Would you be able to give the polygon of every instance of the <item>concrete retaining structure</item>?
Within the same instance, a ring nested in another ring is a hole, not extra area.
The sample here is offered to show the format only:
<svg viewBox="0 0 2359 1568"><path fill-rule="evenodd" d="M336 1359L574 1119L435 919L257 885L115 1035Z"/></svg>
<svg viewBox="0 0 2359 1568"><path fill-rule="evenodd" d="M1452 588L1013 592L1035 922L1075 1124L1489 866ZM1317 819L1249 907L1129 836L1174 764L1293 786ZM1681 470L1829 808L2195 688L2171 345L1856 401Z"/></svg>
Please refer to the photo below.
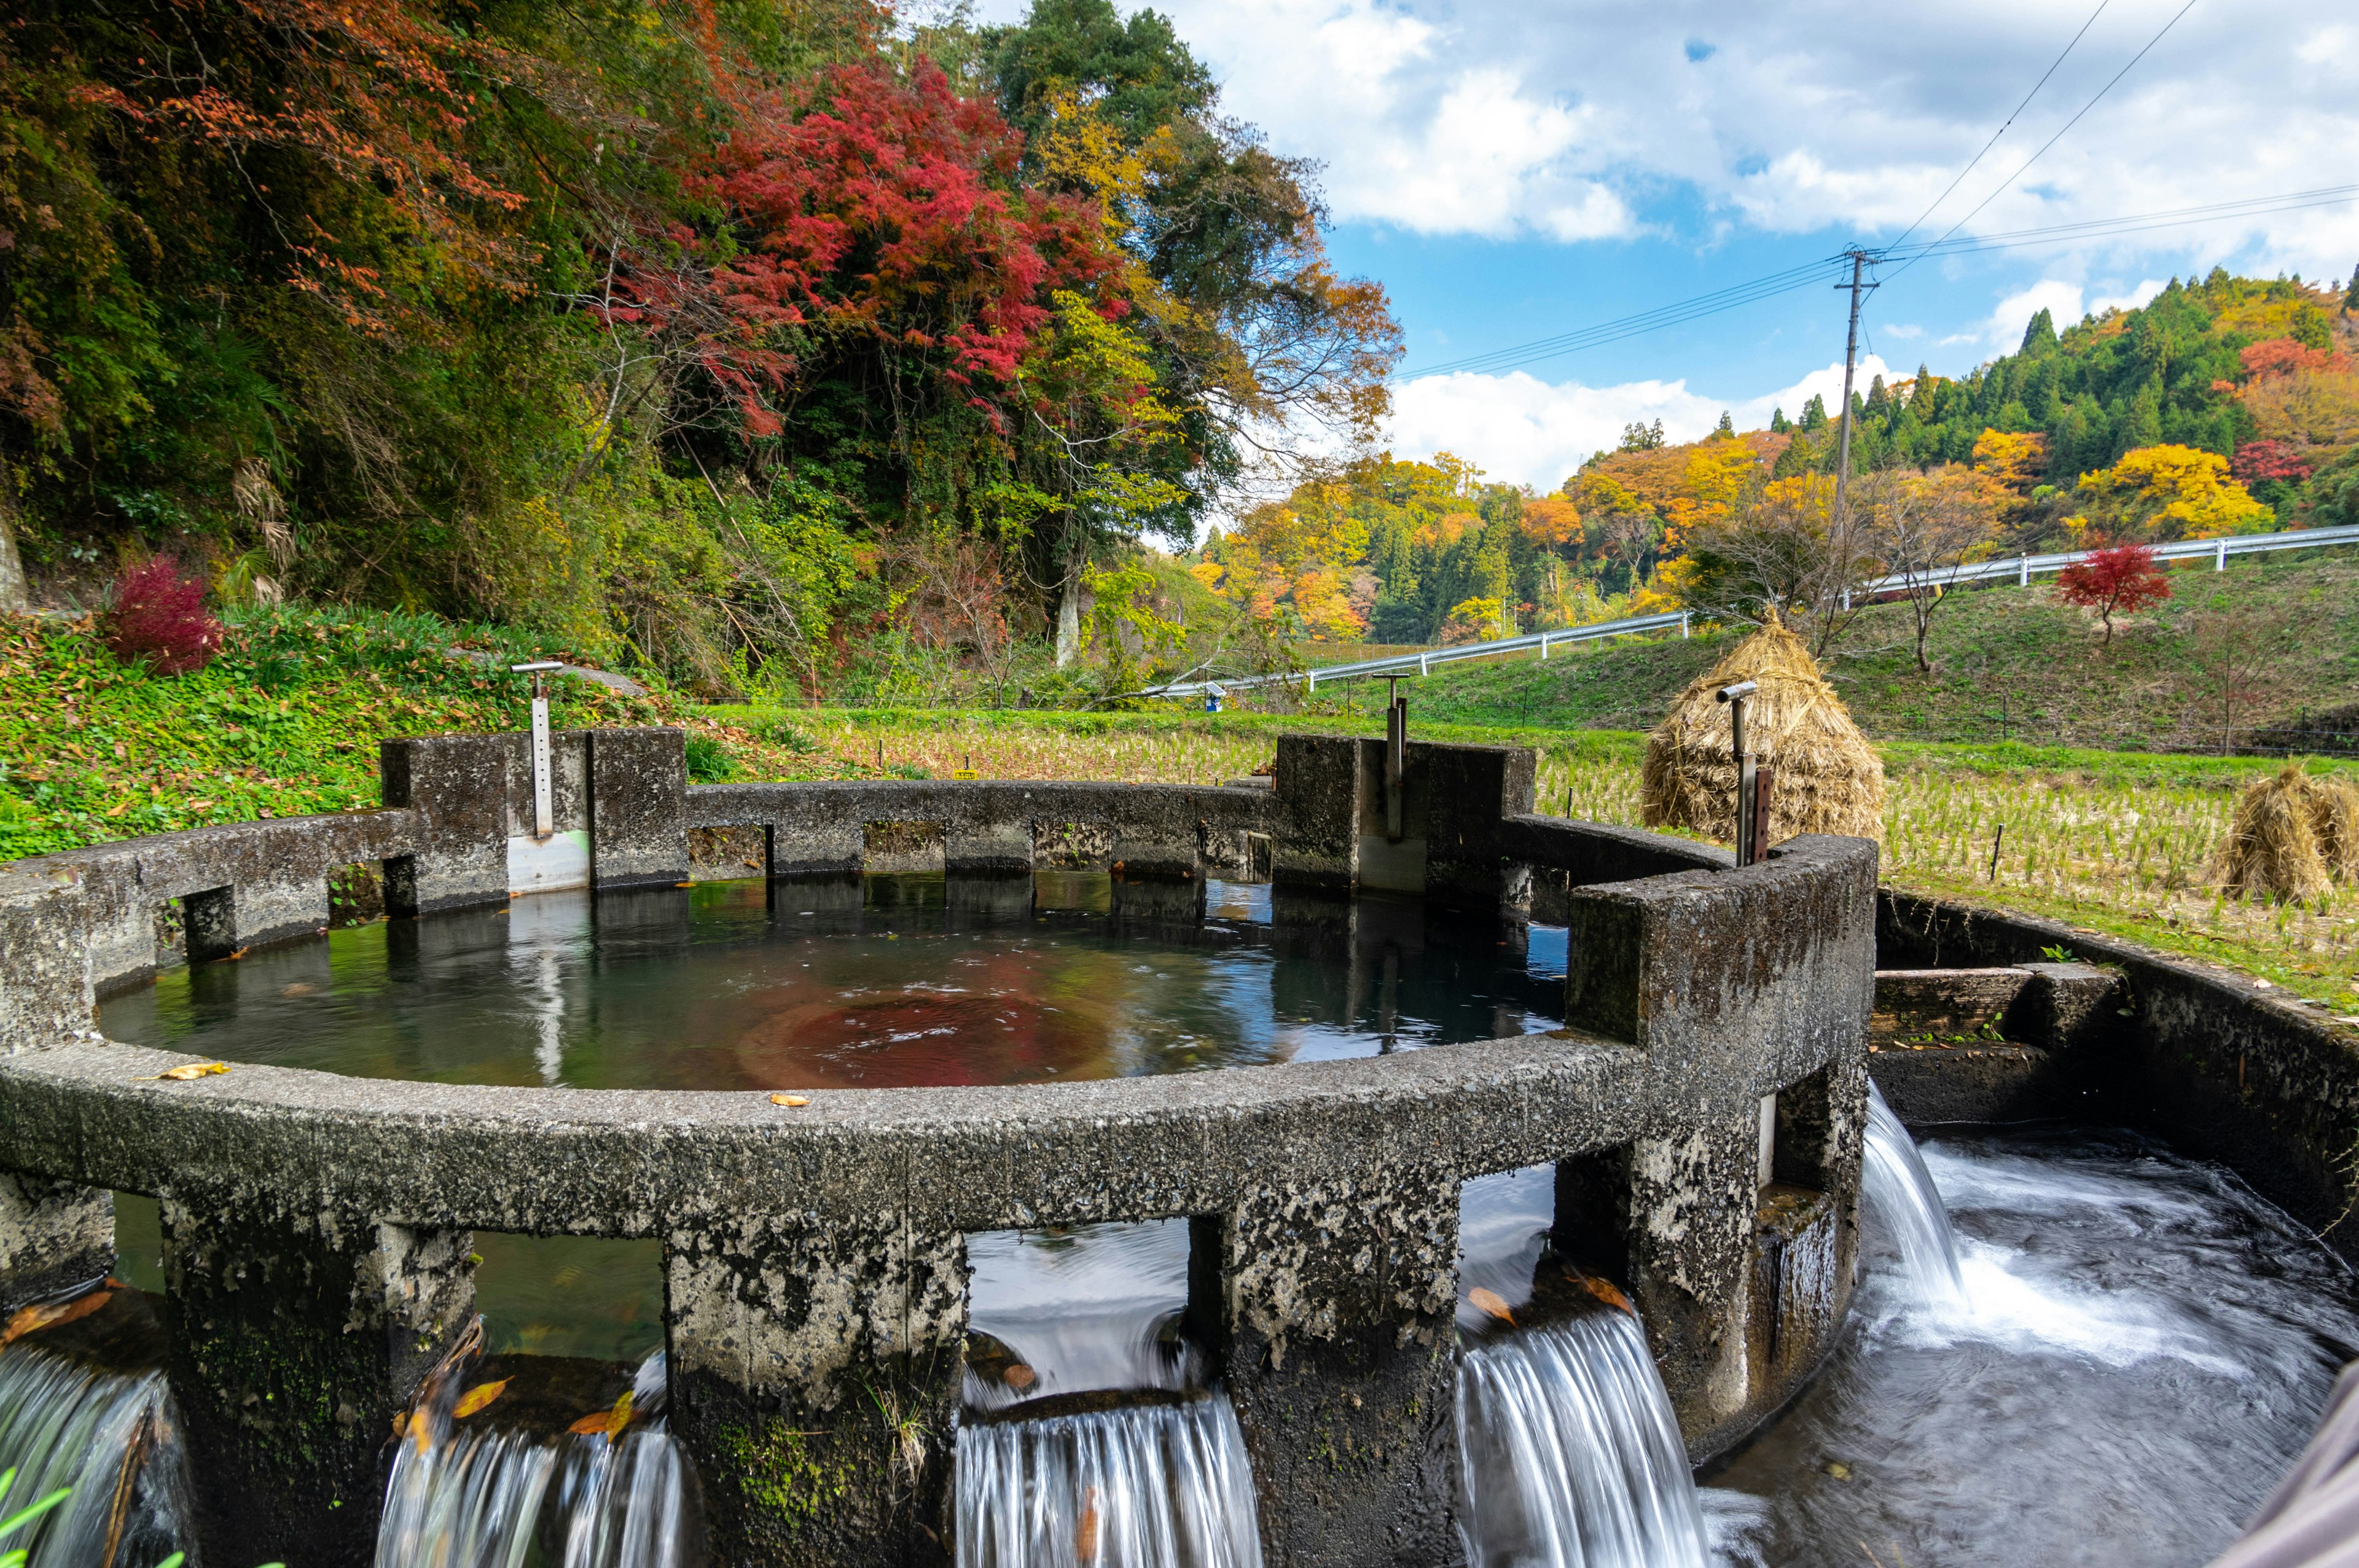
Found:
<svg viewBox="0 0 2359 1568"><path fill-rule="evenodd" d="M1316 903L1364 887L1410 892L1513 928L1537 897L1571 928L1565 1030L1356 1060L1028 1087L816 1092L799 1108L751 1093L624 1093L394 1082L256 1066L183 1083L156 1077L183 1057L109 1043L96 1031L95 997L166 962L155 932L167 899L226 898L228 935L190 946L194 959L314 925L310 892L351 860L382 860L402 916L506 900L509 839L532 816L519 736L448 736L386 742L386 810L143 839L0 868L0 1281L17 1299L92 1266L110 1190L157 1195L164 1215L174 1383L195 1434L213 1561L367 1562L391 1418L471 1305L470 1231L650 1238L661 1242L676 1425L703 1475L716 1563L935 1563L950 1552L946 1491L965 1332L965 1237L977 1231L1187 1216L1193 1238L1189 1330L1214 1357L1247 1433L1270 1563L1430 1565L1455 1558L1451 1421L1459 1186L1473 1176L1554 1162L1559 1250L1624 1284L1639 1306L1691 1451L1699 1460L1736 1440L1801 1386L1840 1325L1853 1282L1875 943L1875 848L1862 839L1799 838L1750 869L1683 841L1535 816L1529 752L1411 744L1397 782L1375 741L1286 736L1273 788L912 781L687 787L677 730L560 735L556 826L588 835L593 887L687 882L690 830L758 828L773 878L938 864L970 895L1054 859L1117 868L1118 918L1191 918L1206 878L1269 866L1280 896Z"/></svg>

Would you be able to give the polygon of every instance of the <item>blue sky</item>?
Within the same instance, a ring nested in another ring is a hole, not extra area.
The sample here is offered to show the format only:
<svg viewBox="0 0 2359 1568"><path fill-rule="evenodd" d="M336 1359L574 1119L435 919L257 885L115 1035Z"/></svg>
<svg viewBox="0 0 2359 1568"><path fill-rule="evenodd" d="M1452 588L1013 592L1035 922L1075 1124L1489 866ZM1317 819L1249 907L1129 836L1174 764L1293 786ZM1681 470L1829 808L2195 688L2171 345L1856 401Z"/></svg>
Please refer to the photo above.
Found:
<svg viewBox="0 0 2359 1568"><path fill-rule="evenodd" d="M1995 0L1867 9L1826 0L1749 7L1663 0L1169 0L1158 5L1223 83L1223 110L1263 128L1274 150L1319 161L1337 264L1386 284L1410 345L1407 372L1672 303L1900 233L1969 165L2085 22L2086 35L1918 237L1963 220L1969 237L2359 182L2359 16L2296 0L2201 0L2020 178L2016 171L2166 27L2185 0ZM1745 427L1840 382L1843 297L1815 287L1521 370L1402 382L1389 442L1403 456L1453 449L1503 479L1549 488L1629 420L1661 418L1673 435L1698 436L1727 407ZM2045 304L2061 319L2147 297L2166 279L2210 268L2347 279L2359 260L2359 202L1917 265L1871 298L1864 319L1869 368L1958 373L2016 344L2031 312ZM985 0L986 19L1013 19L1021 0Z"/></svg>

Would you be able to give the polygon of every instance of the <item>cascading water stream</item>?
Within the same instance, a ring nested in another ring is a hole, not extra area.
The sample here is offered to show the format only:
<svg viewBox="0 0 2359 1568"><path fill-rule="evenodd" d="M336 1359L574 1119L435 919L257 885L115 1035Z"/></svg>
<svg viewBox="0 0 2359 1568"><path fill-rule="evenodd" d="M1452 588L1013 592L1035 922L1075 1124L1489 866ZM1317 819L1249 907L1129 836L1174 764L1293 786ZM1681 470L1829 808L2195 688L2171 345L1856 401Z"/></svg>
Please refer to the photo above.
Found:
<svg viewBox="0 0 2359 1568"><path fill-rule="evenodd" d="M1049 1236L998 1232L970 1238L972 1334L962 1422L955 1444L955 1537L959 1568L1260 1568L1262 1561L1252 1475L1239 1424L1224 1390L1205 1386L1202 1357L1172 1332L1185 1298L1189 1239L1185 1221L1097 1225ZM1071 1409L1107 1395L1112 1408Z"/></svg>
<svg viewBox="0 0 2359 1568"><path fill-rule="evenodd" d="M1456 1389L1462 1532L1471 1568L1705 1568L1710 1537L1678 1425L1637 1317L1612 1285L1572 1270L1546 1251L1555 1203L1554 1169L1543 1166L1470 1180L1461 1195L1461 1359ZM1546 1285L1545 1321L1532 1322L1536 1287Z"/></svg>
<svg viewBox="0 0 2359 1568"><path fill-rule="evenodd" d="M455 1415L463 1379L454 1374L432 1379L408 1416L387 1489L375 1556L377 1568L519 1568L538 1546L551 1568L683 1568L696 1560L693 1485L687 1459L664 1428L665 1358L658 1353L642 1365L630 1395L609 1417L620 1432L588 1430L590 1417L558 1437ZM462 1371L473 1357L461 1356L449 1370Z"/></svg>
<svg viewBox="0 0 2359 1568"><path fill-rule="evenodd" d="M71 1490L67 1499L0 1542L0 1549L27 1549L27 1568L145 1568L176 1552L195 1549L192 1495L176 1415L161 1369L114 1370L26 1337L0 1350L0 1470L16 1469L14 1483L0 1494L0 1518L64 1487Z"/></svg>
<svg viewBox="0 0 2359 1568"><path fill-rule="evenodd" d="M1864 1138L1862 1195L1899 1248L1903 1269L1912 1293L1919 1300L1962 1308L1968 1304L1954 1234L1941 1196L1907 1129L1871 1082L1868 1123Z"/></svg>

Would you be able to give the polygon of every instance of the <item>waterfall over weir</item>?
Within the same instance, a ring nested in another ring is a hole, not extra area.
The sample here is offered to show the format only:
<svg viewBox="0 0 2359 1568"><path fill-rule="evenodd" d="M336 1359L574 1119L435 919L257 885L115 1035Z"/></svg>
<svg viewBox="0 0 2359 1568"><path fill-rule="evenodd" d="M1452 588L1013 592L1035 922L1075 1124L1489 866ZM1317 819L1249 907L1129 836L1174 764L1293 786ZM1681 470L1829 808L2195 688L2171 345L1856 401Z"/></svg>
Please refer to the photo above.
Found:
<svg viewBox="0 0 2359 1568"><path fill-rule="evenodd" d="M1262 1562L1252 1478L1239 1425L1226 1396L1217 1392L1175 1404L1134 1405L1109 1411L962 1427L957 1439L957 1541L959 1568L1260 1568Z"/></svg>
<svg viewBox="0 0 2359 1568"><path fill-rule="evenodd" d="M0 1470L16 1467L15 1482L0 1498L1 1519L60 1488L71 1488L69 1499L0 1542L0 1548L28 1548L27 1568L146 1568L177 1550L194 1550L190 1487L172 1407L162 1371L113 1372L27 1341L0 1351Z"/></svg>
<svg viewBox="0 0 2359 1568"><path fill-rule="evenodd" d="M1869 1119L1864 1139L1862 1196L1897 1243L1911 1293L1919 1301L1962 1307L1968 1303L1955 1238L1942 1199L1909 1133L1871 1082L1869 1096Z"/></svg>
<svg viewBox="0 0 2359 1568"><path fill-rule="evenodd" d="M1605 1310L1546 1326L1508 1332L1464 1351L1457 1384L1463 1528L1472 1568L1703 1568L1709 1561L1707 1530L1676 1421L1636 1318L1625 1312Z"/></svg>
<svg viewBox="0 0 2359 1568"><path fill-rule="evenodd" d="M557 1568L689 1568L698 1561L693 1483L689 1465L662 1421L664 1362L659 1353L641 1367L626 1411L656 1412L629 1420L619 1434L575 1430L555 1437L453 1413L462 1378L434 1380L410 1414L388 1485L375 1560L379 1568L511 1568L533 1559Z"/></svg>

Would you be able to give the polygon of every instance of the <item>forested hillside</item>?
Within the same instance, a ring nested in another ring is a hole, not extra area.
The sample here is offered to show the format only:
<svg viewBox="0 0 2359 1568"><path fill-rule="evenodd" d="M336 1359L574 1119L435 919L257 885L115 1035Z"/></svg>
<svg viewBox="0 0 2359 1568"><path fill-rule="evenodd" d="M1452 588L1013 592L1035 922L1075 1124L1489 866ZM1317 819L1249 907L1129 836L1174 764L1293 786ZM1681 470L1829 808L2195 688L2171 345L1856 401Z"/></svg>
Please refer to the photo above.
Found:
<svg viewBox="0 0 2359 1568"><path fill-rule="evenodd" d="M1848 589L1884 573L1918 572L1930 581L1953 564L1998 553L2165 540L2359 522L2359 275L2347 290L2214 274L2198 285L2173 283L2147 307L2086 319L2059 334L2045 309L2029 320L2022 348L1958 379L1920 373L1889 387L1878 377L1854 396L1854 491L1840 512L1834 502L1838 423L1814 396L1795 421L1777 410L1767 431L1736 432L1729 419L1700 443L1667 443L1659 427L1629 426L1616 451L1600 452L1549 495L1494 483L1447 452L1423 463L1381 457L1302 487L1205 547L1195 571L1207 585L1302 637L1389 643L1462 642L1677 606L1717 618L1756 619L1769 605L1809 623L1822 647L1843 633Z"/></svg>
<svg viewBox="0 0 2359 1568"><path fill-rule="evenodd" d="M797 691L875 673L993 662L1057 622L1068 654L1091 633L1079 612L1094 571L1122 569L1142 538L1182 545L1250 462L1370 433L1398 341L1382 291L1327 265L1309 171L1220 112L1212 77L1158 16L1120 18L1105 0L1043 0L1021 25L901 29L863 0L680 0L614 8L401 0L137 0L108 6L33 0L0 28L0 519L43 599L91 605L121 565L162 551L205 578L219 600L331 600L499 620L583 656L631 663L715 692Z"/></svg>

